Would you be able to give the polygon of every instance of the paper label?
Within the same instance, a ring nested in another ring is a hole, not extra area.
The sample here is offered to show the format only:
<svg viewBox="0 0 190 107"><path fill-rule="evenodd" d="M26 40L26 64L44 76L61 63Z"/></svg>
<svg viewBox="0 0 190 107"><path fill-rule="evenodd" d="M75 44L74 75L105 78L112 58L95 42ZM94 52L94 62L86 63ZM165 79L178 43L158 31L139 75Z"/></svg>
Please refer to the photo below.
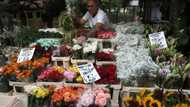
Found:
<svg viewBox="0 0 190 107"><path fill-rule="evenodd" d="M160 49L167 48L167 44L166 39L164 33L165 32L157 32L159 33L155 33L149 34L149 38L151 45L158 45Z"/></svg>
<svg viewBox="0 0 190 107"><path fill-rule="evenodd" d="M100 79L100 77L95 68L93 65L94 64L85 64L83 65L78 65L79 71L84 81L84 83L92 83Z"/></svg>
<svg viewBox="0 0 190 107"><path fill-rule="evenodd" d="M18 63L29 60L31 60L33 56L35 49L36 48L25 48L21 49L21 50L18 57L17 62Z"/></svg>

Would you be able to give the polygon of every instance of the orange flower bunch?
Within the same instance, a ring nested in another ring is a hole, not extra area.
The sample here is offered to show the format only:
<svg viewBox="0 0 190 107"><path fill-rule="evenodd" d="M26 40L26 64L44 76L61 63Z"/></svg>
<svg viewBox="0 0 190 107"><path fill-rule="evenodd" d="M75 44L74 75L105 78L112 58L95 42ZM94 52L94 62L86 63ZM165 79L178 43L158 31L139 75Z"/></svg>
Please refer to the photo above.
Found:
<svg viewBox="0 0 190 107"><path fill-rule="evenodd" d="M81 94L84 90L84 88L82 87L63 87L59 89L54 92L52 96L52 102L57 104L62 102L69 103L78 101L78 99L79 99Z"/></svg>
<svg viewBox="0 0 190 107"><path fill-rule="evenodd" d="M16 70L17 72L19 64L17 63L12 63L7 65L6 64L3 68L2 66L2 71L3 75L10 75L15 73Z"/></svg>
<svg viewBox="0 0 190 107"><path fill-rule="evenodd" d="M28 78L32 75L32 71L30 70L24 70L21 72L16 72L16 78L19 79L23 79L21 80Z"/></svg>
<svg viewBox="0 0 190 107"><path fill-rule="evenodd" d="M38 68L42 67L46 64L49 63L49 58L45 57L43 57L38 59L37 59L33 61L32 66L34 68Z"/></svg>
<svg viewBox="0 0 190 107"><path fill-rule="evenodd" d="M15 58L14 58L10 61L14 61L10 63L11 64L5 65L3 68L2 66L2 71L3 75L7 75L12 76L10 75L15 75L17 79L21 80L29 78L31 76L34 69L39 69L45 66L45 64L49 63L49 59L45 57L43 57L38 59L34 59L31 61L26 61L19 63L16 62Z"/></svg>

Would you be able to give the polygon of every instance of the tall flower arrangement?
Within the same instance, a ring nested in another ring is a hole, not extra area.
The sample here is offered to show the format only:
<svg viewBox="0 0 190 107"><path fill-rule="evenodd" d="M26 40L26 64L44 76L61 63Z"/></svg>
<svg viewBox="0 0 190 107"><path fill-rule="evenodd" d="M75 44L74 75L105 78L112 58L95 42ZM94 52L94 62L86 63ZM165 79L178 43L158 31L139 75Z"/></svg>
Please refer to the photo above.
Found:
<svg viewBox="0 0 190 107"><path fill-rule="evenodd" d="M190 64L185 56L179 52L177 52L176 47L176 39L172 38L168 38L168 48L162 49L161 49L156 46L150 46L150 54L157 64L160 65L160 69L158 73L157 83L160 87L171 88L185 88L184 86L186 86L183 84L187 84L184 82L188 82L189 75L190 69ZM186 89L187 88L189 88L190 86L187 85Z"/></svg>

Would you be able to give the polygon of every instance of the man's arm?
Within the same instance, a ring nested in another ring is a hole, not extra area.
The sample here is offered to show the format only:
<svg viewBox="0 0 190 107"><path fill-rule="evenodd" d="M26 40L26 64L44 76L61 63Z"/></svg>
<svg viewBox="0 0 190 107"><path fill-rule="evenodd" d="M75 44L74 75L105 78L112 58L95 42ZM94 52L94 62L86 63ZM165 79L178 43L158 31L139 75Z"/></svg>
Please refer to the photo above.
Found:
<svg viewBox="0 0 190 107"><path fill-rule="evenodd" d="M102 23L98 23L100 22L96 23L96 25L94 29L90 30L90 32L88 34L89 37L95 37L97 33L98 32L104 30L104 24Z"/></svg>

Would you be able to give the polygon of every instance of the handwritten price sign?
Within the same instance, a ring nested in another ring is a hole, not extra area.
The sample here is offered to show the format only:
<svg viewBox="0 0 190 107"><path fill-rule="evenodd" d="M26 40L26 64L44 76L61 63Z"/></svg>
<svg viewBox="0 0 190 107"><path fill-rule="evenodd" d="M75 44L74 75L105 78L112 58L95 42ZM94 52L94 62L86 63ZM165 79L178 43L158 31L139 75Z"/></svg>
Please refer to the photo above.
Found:
<svg viewBox="0 0 190 107"><path fill-rule="evenodd" d="M159 33L155 33L149 34L149 38L151 45L159 45L159 47L160 49L167 48L167 43L165 37L164 32L157 32Z"/></svg>
<svg viewBox="0 0 190 107"><path fill-rule="evenodd" d="M84 83L92 83L100 79L100 77L95 68L93 65L94 64L85 64L83 65L78 65L79 71L84 81Z"/></svg>
<svg viewBox="0 0 190 107"><path fill-rule="evenodd" d="M33 56L35 49L36 48L25 48L21 49L21 50L18 57L17 62L18 63L29 60L31 60Z"/></svg>

